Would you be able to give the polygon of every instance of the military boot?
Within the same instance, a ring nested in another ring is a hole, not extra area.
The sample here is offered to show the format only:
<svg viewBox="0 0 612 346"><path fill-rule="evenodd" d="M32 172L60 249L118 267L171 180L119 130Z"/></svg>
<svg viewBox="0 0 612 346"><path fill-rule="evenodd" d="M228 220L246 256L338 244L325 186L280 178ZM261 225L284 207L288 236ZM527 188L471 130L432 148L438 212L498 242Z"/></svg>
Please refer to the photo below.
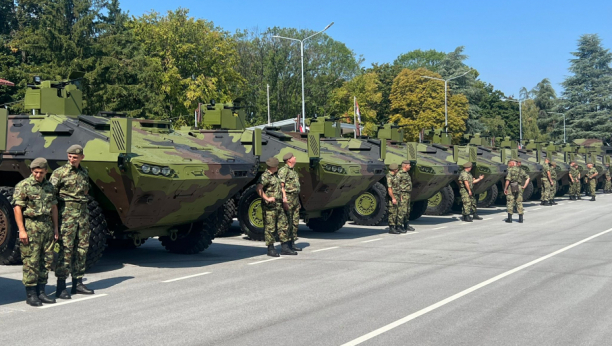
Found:
<svg viewBox="0 0 612 346"><path fill-rule="evenodd" d="M519 214L519 218L518 222L521 223L523 223L523 214Z"/></svg>
<svg viewBox="0 0 612 346"><path fill-rule="evenodd" d="M581 196L577 196L577 200L582 200Z"/></svg>
<svg viewBox="0 0 612 346"><path fill-rule="evenodd" d="M281 255L297 255L297 252L293 251L289 246L289 242L285 242L281 244Z"/></svg>
<svg viewBox="0 0 612 346"><path fill-rule="evenodd" d="M94 294L94 291L89 289L83 284L82 279L83 278L79 278L77 279L73 278L72 282L72 286L71 293L74 294L84 294L89 295Z"/></svg>
<svg viewBox="0 0 612 346"><path fill-rule="evenodd" d="M472 220L483 220L482 216L481 218L477 213L474 213L472 218L474 219Z"/></svg>
<svg viewBox="0 0 612 346"><path fill-rule="evenodd" d="M415 231L415 229L414 228L410 226L408 222L406 222L405 225L405 229L408 231Z"/></svg>
<svg viewBox="0 0 612 346"><path fill-rule="evenodd" d="M56 298L65 299L71 299L71 295L67 292L66 287L66 280L64 279L58 279L57 281L56 292L55 294Z"/></svg>
<svg viewBox="0 0 612 346"><path fill-rule="evenodd" d="M591 201L595 201L596 200L595 197L596 196L592 196L590 200Z"/></svg>
<svg viewBox="0 0 612 346"><path fill-rule="evenodd" d="M30 286L25 288L26 290L26 298L27 296L26 302L28 305L35 306L35 307L42 306L42 302L39 299L36 293L37 287L38 286Z"/></svg>
<svg viewBox="0 0 612 346"><path fill-rule="evenodd" d="M45 284L38 284L37 288L37 292L36 292L39 299L42 303L51 304L56 303L56 300L51 298L46 295L45 290Z"/></svg>
<svg viewBox="0 0 612 346"><path fill-rule="evenodd" d="M280 256L276 251L274 244L269 244L271 245L268 245L267 255L273 257L278 257Z"/></svg>
<svg viewBox="0 0 612 346"><path fill-rule="evenodd" d="M556 205L559 204L554 201L554 198L550 200L550 204L552 205Z"/></svg>
<svg viewBox="0 0 612 346"><path fill-rule="evenodd" d="M470 216L471 215L463 215L463 221L468 222L472 222L472 220Z"/></svg>
<svg viewBox="0 0 612 346"><path fill-rule="evenodd" d="M295 251L302 251L302 248L300 248L296 246L295 245L295 241L291 240L293 241L290 241L290 248Z"/></svg>
<svg viewBox="0 0 612 346"><path fill-rule="evenodd" d="M397 230L396 226L389 226L389 234L399 234L401 233Z"/></svg>
<svg viewBox="0 0 612 346"><path fill-rule="evenodd" d="M508 223L512 223L512 214L508 213L508 216L505 222Z"/></svg>
<svg viewBox="0 0 612 346"><path fill-rule="evenodd" d="M542 201L541 205L544 206L551 206L551 204L547 201Z"/></svg>

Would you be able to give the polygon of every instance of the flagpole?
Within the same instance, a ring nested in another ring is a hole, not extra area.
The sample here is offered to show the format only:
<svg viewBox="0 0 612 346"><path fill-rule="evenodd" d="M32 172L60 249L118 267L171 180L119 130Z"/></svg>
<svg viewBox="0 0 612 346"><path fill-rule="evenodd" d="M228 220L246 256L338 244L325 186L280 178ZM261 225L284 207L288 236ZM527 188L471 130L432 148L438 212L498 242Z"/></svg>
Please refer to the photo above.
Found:
<svg viewBox="0 0 612 346"><path fill-rule="evenodd" d="M357 126L358 126L356 118L356 96L354 96L354 126L355 124L354 136L355 140L357 137L356 132L357 134Z"/></svg>

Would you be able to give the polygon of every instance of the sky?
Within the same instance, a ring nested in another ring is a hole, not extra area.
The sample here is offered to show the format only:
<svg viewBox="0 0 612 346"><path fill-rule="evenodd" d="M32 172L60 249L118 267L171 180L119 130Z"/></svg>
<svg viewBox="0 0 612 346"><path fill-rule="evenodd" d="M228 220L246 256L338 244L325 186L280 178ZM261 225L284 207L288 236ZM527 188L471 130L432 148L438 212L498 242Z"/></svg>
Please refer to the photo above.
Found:
<svg viewBox="0 0 612 346"><path fill-rule="evenodd" d="M247 1L224 0L220 1L196 0L120 0L122 9L137 17L153 10L161 13L181 7L189 9L191 16L205 19L232 33L240 29L265 29L273 26L317 30L321 30L331 22L335 23L326 33L335 40L343 42L358 55L365 59L363 66L368 67L373 63L393 62L400 54L417 49L449 52L460 46L465 46L464 53L470 56L466 63L480 72L480 79L493 85L508 96L518 96L521 87L532 88L544 78L549 78L558 93L562 91L561 83L570 74L568 70L571 52L576 50L578 38L584 34L599 34L605 48L612 48L612 1L549 1L534 0L530 1L412 1L318 1L273 1L269 0Z"/></svg>

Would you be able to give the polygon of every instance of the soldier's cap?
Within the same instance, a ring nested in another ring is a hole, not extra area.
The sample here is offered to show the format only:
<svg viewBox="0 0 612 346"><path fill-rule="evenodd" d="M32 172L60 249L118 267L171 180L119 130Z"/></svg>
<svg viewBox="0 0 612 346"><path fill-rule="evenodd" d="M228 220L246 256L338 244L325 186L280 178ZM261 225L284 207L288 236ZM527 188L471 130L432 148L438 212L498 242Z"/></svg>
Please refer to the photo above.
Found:
<svg viewBox="0 0 612 346"><path fill-rule="evenodd" d="M293 153L290 152L286 154L283 157L283 161L286 161L290 159L294 156Z"/></svg>
<svg viewBox="0 0 612 346"><path fill-rule="evenodd" d="M34 169L38 168L42 169L46 169L48 168L48 164L46 159L41 157L42 158L37 158L32 161L29 168Z"/></svg>
<svg viewBox="0 0 612 346"><path fill-rule="evenodd" d="M472 167L472 162L467 162L463 164L464 169L465 168L469 168Z"/></svg>
<svg viewBox="0 0 612 346"><path fill-rule="evenodd" d="M556 166L557 165L556 162L551 162L552 167L553 166Z"/></svg>
<svg viewBox="0 0 612 346"><path fill-rule="evenodd" d="M411 164L411 161L409 160L406 160L402 161L402 164Z"/></svg>
<svg viewBox="0 0 612 346"><path fill-rule="evenodd" d="M389 166L389 170L398 170L399 168L397 163L391 163Z"/></svg>
<svg viewBox="0 0 612 346"><path fill-rule="evenodd" d="M516 162L518 160L511 158L508 160L508 163L512 162Z"/></svg>
<svg viewBox="0 0 612 346"><path fill-rule="evenodd" d="M516 159L513 161L516 161L518 163L522 163L522 160L520 159Z"/></svg>
<svg viewBox="0 0 612 346"><path fill-rule="evenodd" d="M67 149L67 153L70 154L83 154L83 148L81 145L75 144L74 144Z"/></svg>
<svg viewBox="0 0 612 346"><path fill-rule="evenodd" d="M278 167L279 163L279 160L275 157L270 157L266 162L267 166L272 168L277 167Z"/></svg>

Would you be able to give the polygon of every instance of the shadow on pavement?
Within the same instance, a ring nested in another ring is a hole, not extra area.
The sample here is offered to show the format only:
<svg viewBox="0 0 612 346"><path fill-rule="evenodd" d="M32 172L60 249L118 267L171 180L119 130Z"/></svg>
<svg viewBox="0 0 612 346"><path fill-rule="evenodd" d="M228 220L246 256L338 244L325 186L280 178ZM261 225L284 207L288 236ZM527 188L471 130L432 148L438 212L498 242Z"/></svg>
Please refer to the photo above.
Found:
<svg viewBox="0 0 612 346"><path fill-rule="evenodd" d="M0 292L3 292L0 295L0 306L17 302L22 301L24 302L23 305L26 306L25 302L26 296L25 292L25 288L21 280L12 279L0 277Z"/></svg>

